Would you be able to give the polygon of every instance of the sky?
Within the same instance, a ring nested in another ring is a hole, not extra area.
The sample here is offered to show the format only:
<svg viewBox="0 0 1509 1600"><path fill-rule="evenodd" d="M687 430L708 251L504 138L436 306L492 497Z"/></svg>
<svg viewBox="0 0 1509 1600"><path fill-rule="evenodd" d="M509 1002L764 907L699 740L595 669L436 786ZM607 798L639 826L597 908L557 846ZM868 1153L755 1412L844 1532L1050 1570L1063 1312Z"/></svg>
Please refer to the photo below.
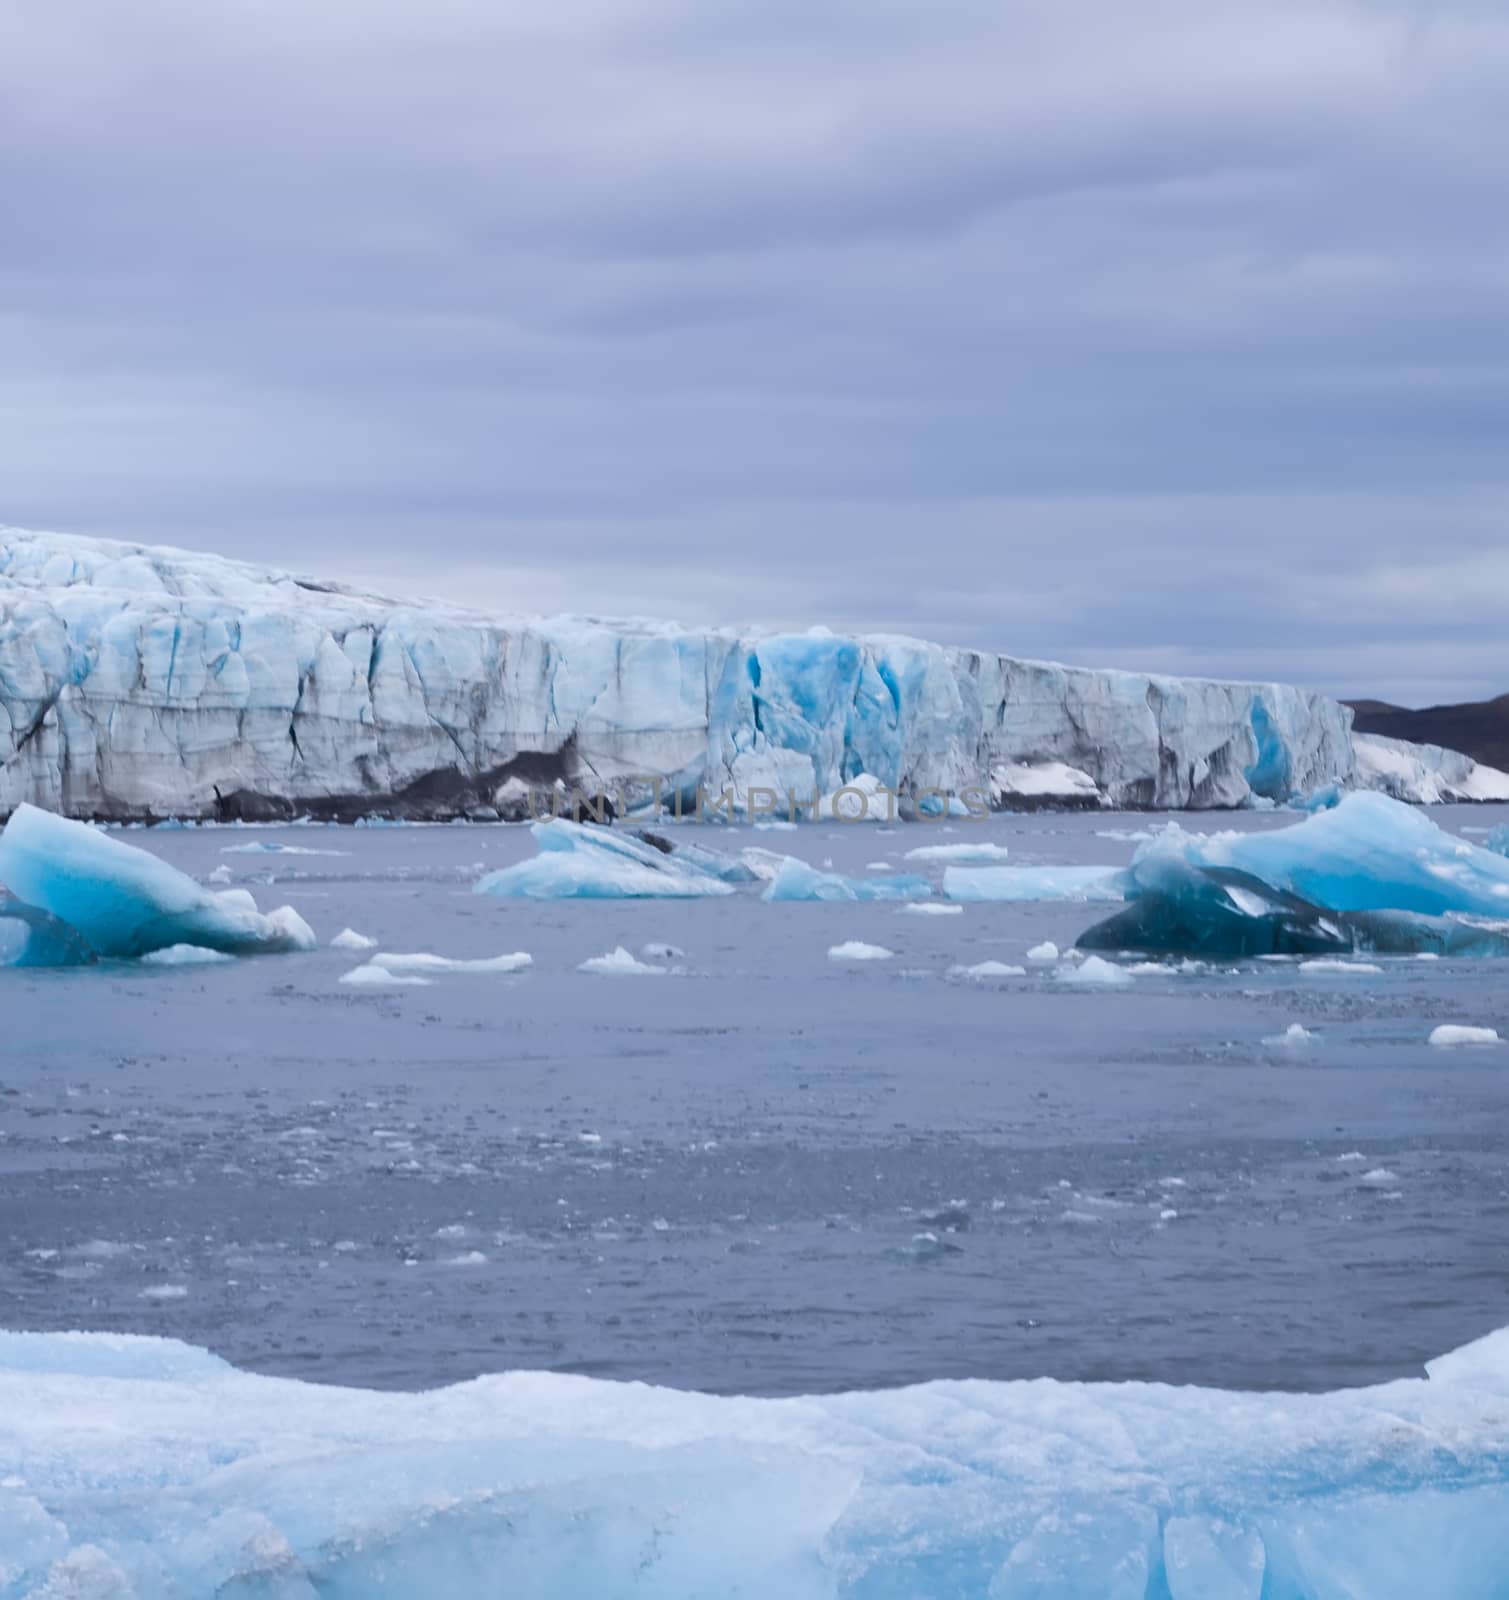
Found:
<svg viewBox="0 0 1509 1600"><path fill-rule="evenodd" d="M0 11L0 522L208 549L380 589L490 608L890 631L1076 663L1270 679L1418 704L1509 690L1509 97L1509 6L1484 0L429 0L10 0Z"/></svg>

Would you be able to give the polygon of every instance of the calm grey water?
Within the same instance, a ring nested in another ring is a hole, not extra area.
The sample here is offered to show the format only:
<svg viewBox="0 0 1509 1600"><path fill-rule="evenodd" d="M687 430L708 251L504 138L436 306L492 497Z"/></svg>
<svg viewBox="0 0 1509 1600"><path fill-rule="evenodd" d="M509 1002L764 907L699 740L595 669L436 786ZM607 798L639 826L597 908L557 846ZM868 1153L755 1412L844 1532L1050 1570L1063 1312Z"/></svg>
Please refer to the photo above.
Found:
<svg viewBox="0 0 1509 1600"><path fill-rule="evenodd" d="M524 828L166 830L128 835L201 879L223 865L265 905L291 901L326 939L348 924L392 949L468 957L531 951L526 974L440 976L430 987L362 993L337 982L360 958L334 950L203 968L0 972L0 1326L162 1332L210 1346L244 1367L318 1380L414 1388L521 1365L759 1394L885 1385L953 1375L1158 1379L1242 1387L1327 1388L1392 1376L1509 1320L1509 1050L1439 1051L1424 1041L1441 1020L1509 1027L1507 972L1494 962L1384 962L1381 976L1302 976L1292 963L1139 976L1128 990L1078 991L1043 971L984 985L949 976L954 963L1016 961L1043 938L1067 945L1102 909L1077 905L967 906L959 916L917 916L886 905L765 905L756 900L534 904L473 896L476 876L532 852ZM1016 862L1124 862L1152 818L1002 817L984 825L809 826L794 834L698 829L698 842L775 847L858 874L921 843L1006 842ZM684 973L616 979L577 972L584 957L654 941L682 947ZM825 953L848 938L888 946L891 962L841 967ZM1302 1053L1262 1043L1297 1020L1321 1037ZM1443 826L1485 828L1504 819L1488 808L1439 811ZM1185 818L1199 828L1279 826L1293 817ZM256 841L341 855L227 854Z"/></svg>

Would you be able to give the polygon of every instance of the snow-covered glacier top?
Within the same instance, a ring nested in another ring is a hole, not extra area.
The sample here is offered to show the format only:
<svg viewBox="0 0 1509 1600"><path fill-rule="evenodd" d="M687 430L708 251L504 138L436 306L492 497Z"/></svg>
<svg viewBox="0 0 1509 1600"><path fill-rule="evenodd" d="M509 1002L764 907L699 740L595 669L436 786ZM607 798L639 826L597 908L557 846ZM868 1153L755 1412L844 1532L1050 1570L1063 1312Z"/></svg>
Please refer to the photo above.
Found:
<svg viewBox="0 0 1509 1600"><path fill-rule="evenodd" d="M477 813L528 790L563 784L587 791L659 782L670 791L827 793L860 776L914 796L924 791L1162 807L1226 807L1352 784L1356 772L1349 713L1331 699L1281 684L1246 684L1064 667L884 635L753 632L577 617L495 617L431 602L402 602L213 556L75 536L0 530L0 816L27 802L80 817L406 814L425 817Z"/></svg>

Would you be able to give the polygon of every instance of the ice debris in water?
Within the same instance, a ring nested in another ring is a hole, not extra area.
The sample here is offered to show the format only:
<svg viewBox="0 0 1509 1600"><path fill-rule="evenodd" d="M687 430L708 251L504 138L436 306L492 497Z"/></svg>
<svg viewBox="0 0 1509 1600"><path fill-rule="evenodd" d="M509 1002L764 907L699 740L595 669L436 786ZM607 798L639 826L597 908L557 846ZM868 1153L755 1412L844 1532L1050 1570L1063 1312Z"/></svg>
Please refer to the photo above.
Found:
<svg viewBox="0 0 1509 1600"><path fill-rule="evenodd" d="M626 947L618 946L609 953L584 960L577 969L583 972L611 976L665 975L666 967L639 961Z"/></svg>
<svg viewBox="0 0 1509 1600"><path fill-rule="evenodd" d="M1341 957L1359 950L1390 954L1505 955L1509 946L1509 860L1443 832L1429 817L1381 794L1353 793L1335 806L1288 827L1260 833L1189 834L1172 824L1138 850L1126 874L1126 907L1079 938L1082 948L1251 956L1278 954Z"/></svg>
<svg viewBox="0 0 1509 1600"><path fill-rule="evenodd" d="M591 898L691 898L732 894L737 883L754 881L755 874L745 863L699 846L673 843L656 834L629 832L555 818L533 823L530 830L539 852L535 857L485 875L475 886L477 894L538 899Z"/></svg>
<svg viewBox="0 0 1509 1600"><path fill-rule="evenodd" d="M925 898L931 894L931 886L925 878L903 875L857 879L819 870L795 858L787 857L763 893L765 901L826 901L830 902L911 900Z"/></svg>
<svg viewBox="0 0 1509 1600"><path fill-rule="evenodd" d="M1319 976L1335 974L1360 976L1379 975L1383 969L1374 963L1327 958L1317 958L1300 962L1298 970L1303 974Z"/></svg>
<svg viewBox="0 0 1509 1600"><path fill-rule="evenodd" d="M1027 951L1026 958L1030 963L1046 965L1056 963L1061 955L1058 946L1051 941L1044 941L1034 946Z"/></svg>
<svg viewBox="0 0 1509 1600"><path fill-rule="evenodd" d="M978 902L1082 901L1120 901L1124 896L1124 869L1108 866L976 867L948 866L944 875L943 891L950 900Z"/></svg>
<svg viewBox="0 0 1509 1600"><path fill-rule="evenodd" d="M370 958L369 964L395 974L409 975L458 974L494 974L515 972L531 966L532 958L529 953L518 951L487 958L466 959L450 958L430 953L378 953Z"/></svg>
<svg viewBox="0 0 1509 1600"><path fill-rule="evenodd" d="M988 960L974 965L956 965L950 969L952 975L963 978L980 981L1012 977L1025 976L1025 968L992 960Z"/></svg>
<svg viewBox="0 0 1509 1600"><path fill-rule="evenodd" d="M1265 1036L1261 1042L1271 1048L1293 1051L1305 1049L1317 1040L1318 1035L1297 1022L1291 1024L1280 1034Z"/></svg>
<svg viewBox="0 0 1509 1600"><path fill-rule="evenodd" d="M23 965L70 965L104 959L130 959L183 944L234 955L311 949L316 941L306 922L289 906L264 915L246 890L212 892L158 858L90 826L23 804L14 812L0 837L0 892L0 915L24 922L29 933L16 961Z"/></svg>
<svg viewBox="0 0 1509 1600"><path fill-rule="evenodd" d="M1075 964L1065 964L1055 971L1054 976L1058 981L1089 986L1112 987L1124 987L1132 984L1135 980L1127 970L1097 956L1091 956Z"/></svg>
<svg viewBox="0 0 1509 1600"><path fill-rule="evenodd" d="M224 952L188 944L178 944L150 952L141 958L143 964L163 966L185 966L221 964L233 960L232 956Z"/></svg>
<svg viewBox="0 0 1509 1600"><path fill-rule="evenodd" d="M984 842L922 846L906 851L906 859L926 862L933 861L962 864L998 863L1007 860L1010 852L1007 846Z"/></svg>
<svg viewBox="0 0 1509 1600"><path fill-rule="evenodd" d="M878 961L892 959L895 953L884 947L855 940L850 940L832 947L827 952L829 960L844 962Z"/></svg>
<svg viewBox="0 0 1509 1600"><path fill-rule="evenodd" d="M431 979L423 975L394 973L376 965L368 964L348 971L337 981L349 986L363 988L388 988L429 986Z"/></svg>
<svg viewBox="0 0 1509 1600"><path fill-rule="evenodd" d="M1442 1024L1433 1029L1428 1038L1429 1045L1444 1048L1470 1046L1496 1045L1500 1043L1500 1037L1496 1029L1488 1027L1454 1024Z"/></svg>
<svg viewBox="0 0 1509 1600"><path fill-rule="evenodd" d="M325 849L263 841L253 842L222 847L220 854L236 855L241 854L266 854L311 857L337 857L349 855L348 851L336 849Z"/></svg>
<svg viewBox="0 0 1509 1600"><path fill-rule="evenodd" d="M755 1600L853 1600L881 1596L948 1596L950 1600L1383 1600L1499 1600L1509 1556L1509 1329L1426 1364L1426 1375L1330 1394L1228 1392L1138 1383L944 1381L902 1389L771 1399L714 1396L544 1372L512 1372L422 1393L383 1393L253 1375L178 1341L107 1334L0 1334L0 1562L10 1594L99 1594L125 1599L239 1593L471 1600L500 1586L517 1595L650 1595L669 1600L738 1592ZM943 1242L932 1229L914 1253L935 1255Z"/></svg>
<svg viewBox="0 0 1509 1600"><path fill-rule="evenodd" d="M902 912L918 915L938 916L947 915L963 915L963 905L941 903L934 901L923 901L904 904L901 908Z"/></svg>
<svg viewBox="0 0 1509 1600"><path fill-rule="evenodd" d="M348 951L359 952L377 948L378 943L376 939L362 934L348 927L333 937L330 942L332 948Z"/></svg>

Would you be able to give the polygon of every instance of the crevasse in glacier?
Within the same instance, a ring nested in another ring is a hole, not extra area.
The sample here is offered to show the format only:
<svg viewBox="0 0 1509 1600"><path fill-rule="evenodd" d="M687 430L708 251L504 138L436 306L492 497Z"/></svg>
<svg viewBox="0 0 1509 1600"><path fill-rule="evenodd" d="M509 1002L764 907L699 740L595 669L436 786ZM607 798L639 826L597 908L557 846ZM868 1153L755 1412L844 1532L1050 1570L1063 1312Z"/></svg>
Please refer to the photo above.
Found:
<svg viewBox="0 0 1509 1600"><path fill-rule="evenodd" d="M210 893L174 867L95 828L23 805L11 816L0 835L0 918L25 927L28 935L11 957L20 965L51 965L134 958L182 946L234 955L313 948L315 935L290 906L263 915L244 889Z"/></svg>
<svg viewBox="0 0 1509 1600"><path fill-rule="evenodd" d="M1141 1384L949 1381L890 1391L773 1399L725 1398L546 1373L514 1372L415 1395L353 1390L250 1375L176 1341L100 1334L0 1334L0 1595L100 1595L125 1600L197 1595L472 1600L521 1594L556 1600L739 1595L789 1600L1377 1600L1503 1600L1509 1568L1509 1329L1428 1364L1428 1376L1332 1394L1254 1394Z"/></svg>
<svg viewBox="0 0 1509 1600"><path fill-rule="evenodd" d="M1422 813L1380 794L1355 793L1291 826L1267 832L1190 835L1172 823L1140 847L1121 881L1127 906L1080 937L1080 947L1235 955L1342 953L1361 948L1386 953L1509 954L1509 859L1447 834Z"/></svg>
<svg viewBox="0 0 1509 1600"><path fill-rule="evenodd" d="M0 816L27 801L75 817L234 816L488 813L560 784L582 793L622 789L632 803L703 787L713 796L769 785L803 800L860 779L916 797L976 789L1000 802L1222 807L1353 779L1350 714L1332 700L1282 685L1226 683L1042 664L888 635L756 634L576 618L496 619L437 604L407 605L222 559L71 536L0 530Z"/></svg>

